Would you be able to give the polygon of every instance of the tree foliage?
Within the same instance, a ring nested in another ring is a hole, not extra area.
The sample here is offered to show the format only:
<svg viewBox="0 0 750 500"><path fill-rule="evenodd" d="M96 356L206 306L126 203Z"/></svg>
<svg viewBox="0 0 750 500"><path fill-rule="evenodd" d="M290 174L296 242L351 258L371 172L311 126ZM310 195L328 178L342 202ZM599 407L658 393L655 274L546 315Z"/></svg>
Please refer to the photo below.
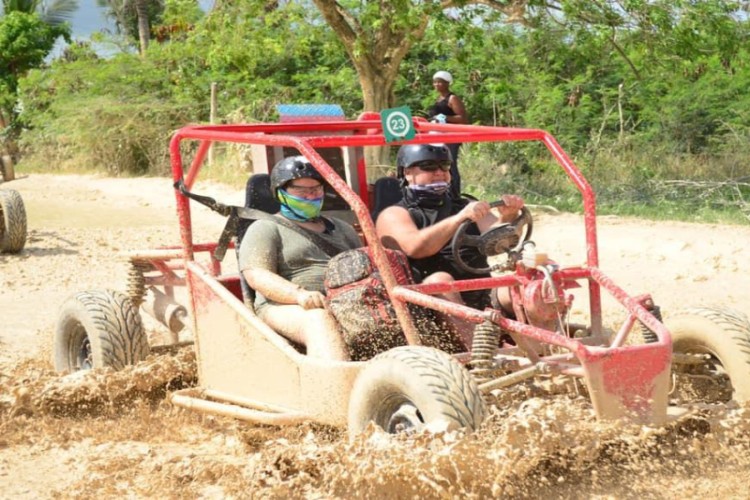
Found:
<svg viewBox="0 0 750 500"><path fill-rule="evenodd" d="M44 23L55 26L59 26L71 19L73 13L78 9L78 0L52 0L50 3L43 0L3 0L0 3L2 10L0 14L8 14L12 12L20 12L29 14L38 13Z"/></svg>
<svg viewBox="0 0 750 500"><path fill-rule="evenodd" d="M140 53L144 54L151 38L152 26L160 24L165 8L165 0L97 0L98 6L106 8L107 16L114 21L117 32L123 35L139 48ZM197 6L197 1L193 0L189 3Z"/></svg>
<svg viewBox="0 0 750 500"><path fill-rule="evenodd" d="M45 58L50 52L59 36L70 41L70 29L66 24L58 25L51 25L43 21L38 14L18 11L10 11L0 19L0 45L3 49L0 53L0 112L4 109L6 114L10 111L15 103L15 97L18 85L18 80L30 69L41 66Z"/></svg>
<svg viewBox="0 0 750 500"><path fill-rule="evenodd" d="M340 103L350 118L364 110L406 104L418 115L435 100L430 77L437 70L451 70L456 80L451 88L465 100L471 122L546 129L576 158L584 162L593 182L610 183L612 199L635 197L656 179L686 176L749 176L747 163L738 156L750 135L748 17L739 2L714 0L540 1L384 2L358 1L272 2L256 0L220 3L203 17L189 8L193 0L170 0L153 33L161 33L142 58L120 55L108 59L94 58L82 47L44 69L30 72L20 83L25 141L41 154L53 152L68 162L97 150L95 163L112 165L112 153L94 139L113 136L100 133L104 124L126 142L117 150L134 152L117 158L135 163L117 168L128 171L164 171L167 163L154 165L156 144L186 122L208 121L209 88L214 81L220 89L218 114L223 121L275 120L277 103ZM522 177L514 188L557 197L565 180L555 176L532 147L516 146L466 151L465 163L503 164L513 172L544 174ZM154 141L147 141L131 123L147 119ZM473 178L475 185L495 189L501 177ZM71 142L72 123L86 124L87 133Z"/></svg>

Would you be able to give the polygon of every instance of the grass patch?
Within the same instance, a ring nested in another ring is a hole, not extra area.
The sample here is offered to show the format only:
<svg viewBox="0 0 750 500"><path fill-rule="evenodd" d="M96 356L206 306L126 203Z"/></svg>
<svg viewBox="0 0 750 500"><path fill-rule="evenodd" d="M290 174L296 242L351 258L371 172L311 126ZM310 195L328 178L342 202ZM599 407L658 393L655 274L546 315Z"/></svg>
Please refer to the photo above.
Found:
<svg viewBox="0 0 750 500"><path fill-rule="evenodd" d="M750 224L750 174L741 159L734 156L700 157L676 156L650 151L648 156L626 148L617 155L609 148L573 160L592 187L596 197L598 214L628 216L656 220L671 220L701 223ZM522 195L528 204L550 205L561 211L579 213L583 211L581 195L573 183L543 145L531 143L486 143L465 145L459 160L463 191L481 199L492 200L506 193Z"/></svg>

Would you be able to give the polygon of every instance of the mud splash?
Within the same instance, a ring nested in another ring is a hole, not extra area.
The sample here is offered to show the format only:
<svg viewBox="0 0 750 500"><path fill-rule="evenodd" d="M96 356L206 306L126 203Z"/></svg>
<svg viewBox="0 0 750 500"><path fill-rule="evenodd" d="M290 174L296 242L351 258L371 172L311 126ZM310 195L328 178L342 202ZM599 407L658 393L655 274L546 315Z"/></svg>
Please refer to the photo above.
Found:
<svg viewBox="0 0 750 500"><path fill-rule="evenodd" d="M480 498L493 497L526 498L558 497L565 498L671 498L675 497L738 498L750 488L750 408L731 404L695 406L687 416L659 428L595 421L588 397L560 389L545 392L523 387L497 395L488 420L475 434L450 433L421 435L409 438L389 436L374 428L350 442L344 430L309 424L283 428L257 426L176 409L162 398L170 389L194 378L194 358L189 348L174 356L159 356L121 372L58 378L39 362L25 361L0 380L0 450L20 445L72 462L68 470L77 471L51 489L57 496L159 496L218 497L304 498Z"/></svg>
<svg viewBox="0 0 750 500"><path fill-rule="evenodd" d="M185 347L174 355L156 356L136 365L117 371L107 368L76 372L62 377L38 363L27 361L17 366L14 374L4 376L7 380L0 381L0 388L5 396L0 399L0 410L12 417L21 416L34 416L40 414L61 416L92 415L114 411L119 407L137 399L154 400L163 398L167 391L184 387L195 383L197 371L194 349Z"/></svg>

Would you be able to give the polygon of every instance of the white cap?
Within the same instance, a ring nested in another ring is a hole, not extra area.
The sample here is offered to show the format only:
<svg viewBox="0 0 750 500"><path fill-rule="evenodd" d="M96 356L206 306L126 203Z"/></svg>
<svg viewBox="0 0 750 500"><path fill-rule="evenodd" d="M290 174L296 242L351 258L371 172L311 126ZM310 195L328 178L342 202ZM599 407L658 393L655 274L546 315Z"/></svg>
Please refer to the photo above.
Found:
<svg viewBox="0 0 750 500"><path fill-rule="evenodd" d="M453 82L453 80L452 76L449 72L445 71L437 71L433 76L433 80L438 79L444 80L445 81L449 83L449 84Z"/></svg>

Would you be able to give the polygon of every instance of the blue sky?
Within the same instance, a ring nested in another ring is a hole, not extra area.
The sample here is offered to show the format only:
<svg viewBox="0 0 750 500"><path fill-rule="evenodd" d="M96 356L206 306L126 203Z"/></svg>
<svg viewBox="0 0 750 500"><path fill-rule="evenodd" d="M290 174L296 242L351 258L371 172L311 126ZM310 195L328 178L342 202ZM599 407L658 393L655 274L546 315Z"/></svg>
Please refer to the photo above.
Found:
<svg viewBox="0 0 750 500"><path fill-rule="evenodd" d="M79 7L70 21L74 38L88 38L91 34L106 28L113 30L114 26L112 22L105 17L105 9L98 7L95 0L79 0ZM208 10L213 4L215 0L199 0L199 3L204 10Z"/></svg>
<svg viewBox="0 0 750 500"><path fill-rule="evenodd" d="M95 33L104 29L114 32L114 23L104 15L107 9L97 6L96 0L78 0L79 4L79 8L75 11L70 21L73 38L80 40L89 38L91 34ZM59 39L52 51L48 59L57 57L62 53L65 43L62 39ZM94 48L100 55L112 54L112 49L94 44ZM213 4L215 0L198 0L199 5L203 8L204 11L209 9Z"/></svg>
<svg viewBox="0 0 750 500"><path fill-rule="evenodd" d="M73 18L70 21L74 37L77 38L87 38L93 33L105 28L113 29L113 23L105 18L104 9L97 7L96 0L79 0L79 9L73 14Z"/></svg>

